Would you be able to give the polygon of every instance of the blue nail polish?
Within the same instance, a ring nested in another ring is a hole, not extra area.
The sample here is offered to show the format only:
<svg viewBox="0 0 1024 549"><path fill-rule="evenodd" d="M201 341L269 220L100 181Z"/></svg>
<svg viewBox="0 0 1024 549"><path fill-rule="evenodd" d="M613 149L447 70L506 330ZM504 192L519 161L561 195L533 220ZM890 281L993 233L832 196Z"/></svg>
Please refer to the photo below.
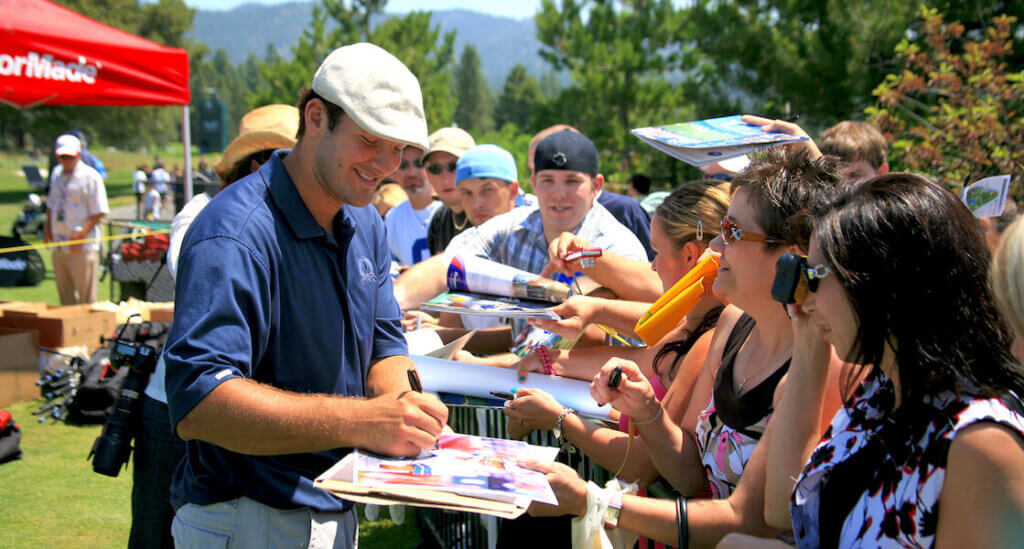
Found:
<svg viewBox="0 0 1024 549"><path fill-rule="evenodd" d="M525 378L524 376L521 376L517 378L520 383L524 383L525 382Z"/></svg>
<svg viewBox="0 0 1024 549"><path fill-rule="evenodd" d="M510 392L515 393L518 391L518 388L512 388L510 391ZM526 379L524 378L520 378L521 381L523 381Z"/></svg>

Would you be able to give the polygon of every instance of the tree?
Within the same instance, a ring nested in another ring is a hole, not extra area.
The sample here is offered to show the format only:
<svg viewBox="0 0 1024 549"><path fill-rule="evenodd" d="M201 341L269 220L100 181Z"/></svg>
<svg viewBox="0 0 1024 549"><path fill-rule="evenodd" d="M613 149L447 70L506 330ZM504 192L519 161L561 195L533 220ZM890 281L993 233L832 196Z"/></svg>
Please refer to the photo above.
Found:
<svg viewBox="0 0 1024 549"><path fill-rule="evenodd" d="M525 67L517 63L510 71L506 79L495 110L495 120L499 129L509 122L522 129L529 129L536 107L543 102L540 85L537 80L528 74Z"/></svg>
<svg viewBox="0 0 1024 549"><path fill-rule="evenodd" d="M671 0L562 0L560 9L552 0L543 0L541 10L536 14L537 35L542 44L540 54L557 71L567 70L574 84L562 91L539 121L547 123L565 122L578 127L593 139L603 153L604 172L629 172L636 164L635 154L643 145L629 134L630 129L643 125L666 122L676 106L678 98L673 85L665 78L679 69L682 52L676 42L680 23L679 14Z"/></svg>
<svg viewBox="0 0 1024 549"><path fill-rule="evenodd" d="M902 40L895 50L896 71L874 90L878 103L866 110L871 118L893 141L890 153L892 164L901 170L927 172L956 190L964 184L988 175L1014 174L1016 197L1022 198L1020 181L1024 171L1024 73L1018 65L1013 71L1005 63L1013 54L1011 30L1017 18L1002 15L994 18L976 39L966 39L966 27L958 22L947 23L935 9L922 9L917 41Z"/></svg>
<svg viewBox="0 0 1024 549"><path fill-rule="evenodd" d="M266 87L250 96L249 103L251 107L272 103L296 103L296 92L310 84L315 70L326 56L337 47L361 41L372 42L389 51L404 63L419 80L423 94L424 107L429 125L435 127L450 125L454 115L454 100L451 93L452 64L455 34L451 32L442 35L439 26L431 25L430 12L411 12L402 17L392 17L373 26L372 20L382 12L387 0L322 0L313 7L312 21L292 50L291 60L278 59L265 63L263 71ZM336 22L338 27L327 31L328 20Z"/></svg>
<svg viewBox="0 0 1024 549"><path fill-rule="evenodd" d="M494 127L493 106L486 80L482 73L480 57L476 49L472 46L467 44L464 49L459 62L454 71L454 84L457 101L454 115L454 119L458 126L472 133L481 133L491 131Z"/></svg>

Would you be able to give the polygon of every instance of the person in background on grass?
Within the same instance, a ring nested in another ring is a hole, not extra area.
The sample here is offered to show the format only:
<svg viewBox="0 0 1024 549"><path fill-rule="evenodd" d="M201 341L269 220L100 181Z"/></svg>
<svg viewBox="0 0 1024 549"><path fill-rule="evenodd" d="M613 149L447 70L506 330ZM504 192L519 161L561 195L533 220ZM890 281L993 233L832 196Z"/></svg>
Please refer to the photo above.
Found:
<svg viewBox="0 0 1024 549"><path fill-rule="evenodd" d="M149 180L149 168L147 164L140 164L133 174L133 188L136 198L136 219L144 219L144 201L147 190L147 184Z"/></svg>
<svg viewBox="0 0 1024 549"><path fill-rule="evenodd" d="M152 182L147 182L144 207L142 219L145 221L154 222L159 220L160 218L161 203L160 194L156 191L155 186Z"/></svg>
<svg viewBox="0 0 1024 549"><path fill-rule="evenodd" d="M649 194L651 185L651 180L648 176L638 173L630 176L626 186L626 195L640 202Z"/></svg>
<svg viewBox="0 0 1024 549"><path fill-rule="evenodd" d="M132 522L129 543L131 549L156 547L172 549L171 526L175 511L171 504L170 492L172 477L185 452L185 443L174 435L170 425L165 386L166 364L162 355L146 388L141 402L139 427L136 435L133 461ZM224 188L259 168L275 149L293 147L298 126L298 108L287 105L270 105L255 109L242 117L238 135L228 146L216 166ZM207 193L197 194L175 217L171 224L170 243L166 259L172 277L176 276L181 245L193 221L212 199ZM152 189L155 203L159 206L159 193Z"/></svg>
<svg viewBox="0 0 1024 549"><path fill-rule="evenodd" d="M193 222L182 245L178 269L174 321L163 352L171 429L186 442L186 453L174 476L171 494L176 513L171 529L177 547L235 546L352 548L357 544L357 520L353 505L313 486L313 479L355 448L390 456L413 456L434 445L446 423L449 411L435 396L411 390L409 372L416 373L402 333L389 275L390 257L380 215L369 203L376 186L399 166L405 146L426 149L428 135L418 80L397 58L374 44L358 43L333 50L314 73L312 88L300 92L297 140L292 150L277 150L263 166L218 194Z"/></svg>
<svg viewBox="0 0 1024 549"><path fill-rule="evenodd" d="M70 305L96 302L98 283L100 223L109 212L106 191L103 179L97 171L81 161L81 141L73 135L65 134L56 139L55 152L60 164L50 174L50 185L47 201L47 221L44 231L44 241L48 243L93 239L89 242L61 246L54 248L52 256L54 276L62 305Z"/></svg>

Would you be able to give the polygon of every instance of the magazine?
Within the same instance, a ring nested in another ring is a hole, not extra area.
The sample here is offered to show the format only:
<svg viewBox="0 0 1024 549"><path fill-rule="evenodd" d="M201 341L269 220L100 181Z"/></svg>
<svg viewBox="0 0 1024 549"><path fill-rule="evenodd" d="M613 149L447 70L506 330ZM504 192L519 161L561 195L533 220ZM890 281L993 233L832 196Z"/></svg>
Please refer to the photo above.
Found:
<svg viewBox="0 0 1024 549"><path fill-rule="evenodd" d="M313 484L341 498L364 503L401 504L459 510L508 517L521 515L532 501L557 504L555 496L543 473L520 467L519 462L528 459L551 463L555 460L558 449L530 445L524 442L458 434L441 434L434 449L425 451L415 458L391 458L357 450L348 455L315 480Z"/></svg>
<svg viewBox="0 0 1024 549"><path fill-rule="evenodd" d="M652 146L672 156L698 167L749 154L766 148L808 140L804 137L774 132L765 132L760 127L744 123L739 115L735 115L693 122L633 129L631 133Z"/></svg>
<svg viewBox="0 0 1024 549"><path fill-rule="evenodd" d="M459 314L511 318L531 318L560 319L551 309L550 303L559 303L567 299L571 292L566 284L476 256L454 256L450 262L446 278L449 290L422 304L420 309Z"/></svg>
<svg viewBox="0 0 1024 549"><path fill-rule="evenodd" d="M508 318L542 318L558 320L560 317L552 311L552 307L539 303L504 297L490 297L461 292L445 292L420 305L419 309L453 313L464 315L494 316Z"/></svg>
<svg viewBox="0 0 1024 549"><path fill-rule="evenodd" d="M965 185L960 194L962 200L977 218L992 217L997 217L1003 214L1008 196L1012 175L1001 175L984 178L969 185Z"/></svg>

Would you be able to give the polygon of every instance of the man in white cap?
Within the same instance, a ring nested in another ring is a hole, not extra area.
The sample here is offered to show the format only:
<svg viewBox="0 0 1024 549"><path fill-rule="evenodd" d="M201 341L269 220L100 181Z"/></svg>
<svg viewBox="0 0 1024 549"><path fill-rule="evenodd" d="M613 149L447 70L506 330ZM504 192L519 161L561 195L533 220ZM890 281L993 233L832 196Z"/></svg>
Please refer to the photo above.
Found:
<svg viewBox="0 0 1024 549"><path fill-rule="evenodd" d="M49 242L61 242L92 239L88 242L54 247L52 258L54 275L62 305L96 302L97 296L99 256L100 222L109 212L105 187L102 176L93 168L81 161L82 144L74 135L64 134L56 139L55 152L60 163L50 175L50 190L47 198L48 220L44 232L44 241Z"/></svg>
<svg viewBox="0 0 1024 549"><path fill-rule="evenodd" d="M176 546L354 547L358 523L352 505L312 486L313 479L355 447L390 456L411 456L433 446L447 420L447 408L433 396L410 390L410 362L389 278L390 258L382 219L369 202L376 185L398 167L406 145L427 149L427 131L418 81L398 59L375 45L362 43L332 51L315 73L311 89L300 94L298 139L292 150L277 150L261 168L220 192L198 216L186 234L179 258L175 319L164 349L170 425L186 443L186 454L172 480L172 503L177 510L172 529Z"/></svg>

